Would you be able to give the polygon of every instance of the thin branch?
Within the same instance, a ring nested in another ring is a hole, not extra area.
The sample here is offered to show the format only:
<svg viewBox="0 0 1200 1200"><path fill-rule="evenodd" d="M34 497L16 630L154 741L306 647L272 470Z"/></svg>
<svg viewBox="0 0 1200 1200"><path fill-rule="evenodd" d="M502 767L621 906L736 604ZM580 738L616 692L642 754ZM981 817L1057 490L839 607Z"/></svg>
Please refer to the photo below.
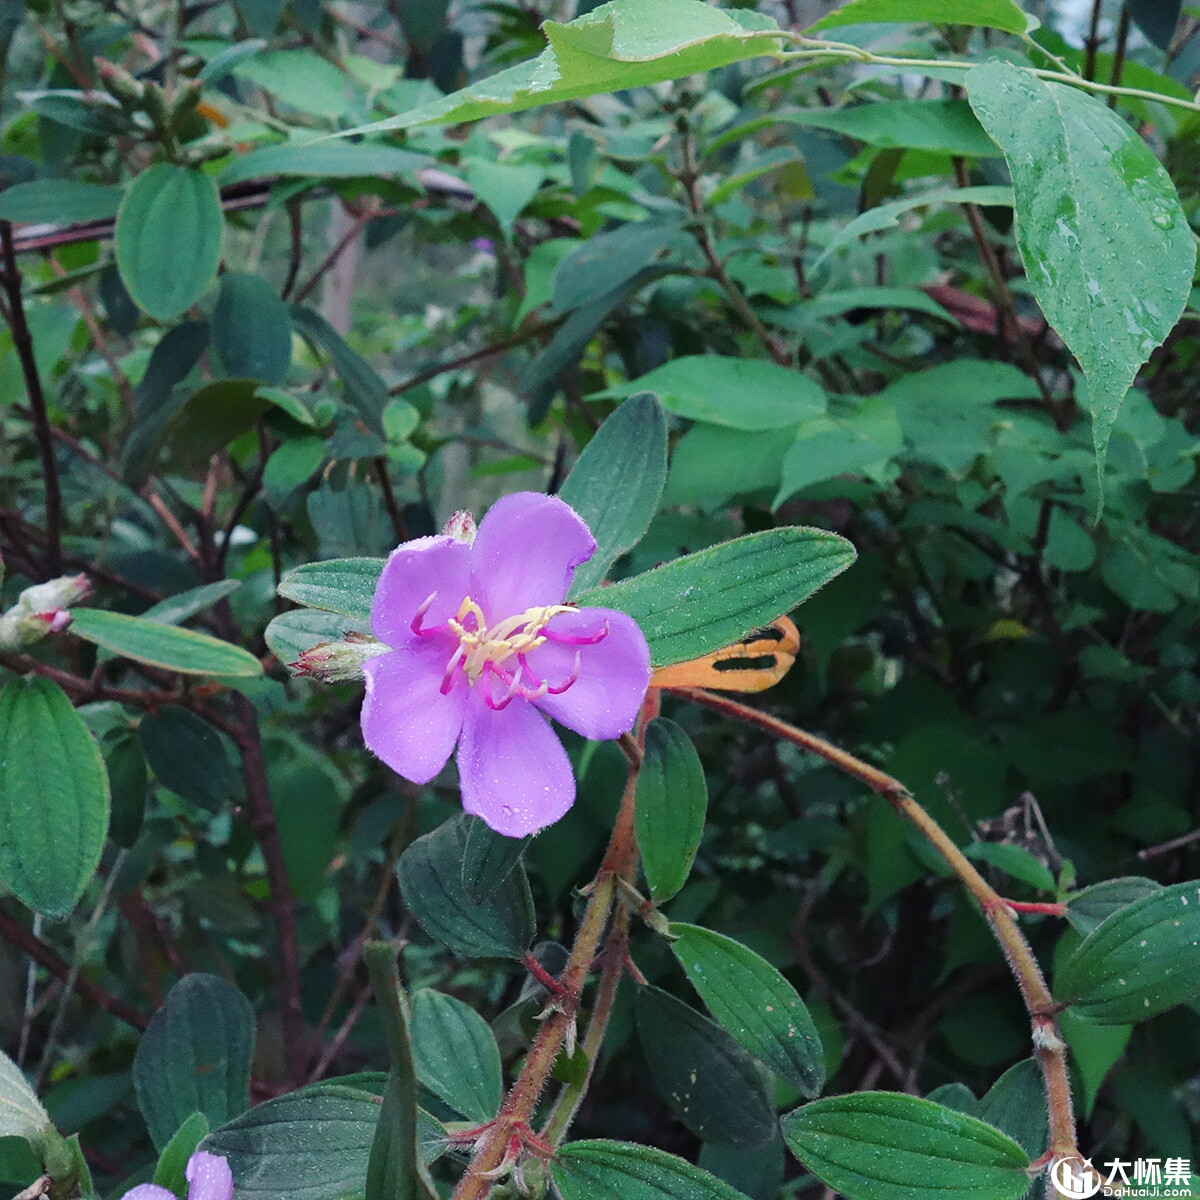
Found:
<svg viewBox="0 0 1200 1200"><path fill-rule="evenodd" d="M355 216L355 220L329 251L325 258L309 278L295 293L292 303L301 304L313 290L326 273L334 266L371 220L381 216L392 215L393 210L386 209L377 204L368 204Z"/></svg>

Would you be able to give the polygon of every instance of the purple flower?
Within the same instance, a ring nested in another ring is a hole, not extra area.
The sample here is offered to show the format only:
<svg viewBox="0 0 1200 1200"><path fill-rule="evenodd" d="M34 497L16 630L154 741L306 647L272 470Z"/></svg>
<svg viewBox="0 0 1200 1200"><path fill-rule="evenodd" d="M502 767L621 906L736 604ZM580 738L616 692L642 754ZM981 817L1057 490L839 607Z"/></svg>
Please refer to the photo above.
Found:
<svg viewBox="0 0 1200 1200"><path fill-rule="evenodd" d="M365 662L366 689L361 722L366 745L403 777L422 784L437 776L456 745L463 806L504 836L520 837L558 821L575 799L575 780L565 751L545 719L547 715L590 740L614 739L633 727L649 681L649 650L636 621L618 611L563 604L575 568L590 558L597 544L582 519L562 500L537 493L517 493L494 503L472 540L472 525L457 516L444 535L417 539L401 545L389 556L374 597L371 620L373 634L393 649Z"/></svg>
<svg viewBox="0 0 1200 1200"><path fill-rule="evenodd" d="M225 1157L202 1151L195 1151L189 1159L185 1171L186 1178L189 1184L187 1200L232 1200L234 1193L234 1185L231 1171ZM176 1200L174 1193L162 1186L150 1182L135 1187L124 1194L120 1200Z"/></svg>

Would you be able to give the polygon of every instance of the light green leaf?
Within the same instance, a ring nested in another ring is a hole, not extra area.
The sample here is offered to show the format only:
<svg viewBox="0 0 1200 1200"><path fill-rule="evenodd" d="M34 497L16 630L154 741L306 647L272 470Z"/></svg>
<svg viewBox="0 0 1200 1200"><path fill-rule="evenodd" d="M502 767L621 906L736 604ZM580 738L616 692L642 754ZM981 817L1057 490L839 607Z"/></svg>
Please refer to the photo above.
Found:
<svg viewBox="0 0 1200 1200"><path fill-rule="evenodd" d="M470 158L466 164L466 177L476 195L494 215L504 233L511 236L515 220L540 189L545 173L541 167L533 164L506 164L478 158Z"/></svg>
<svg viewBox="0 0 1200 1200"><path fill-rule="evenodd" d="M783 112L775 118L780 122L836 132L880 148L903 147L975 158L996 157L996 146L982 128L965 99L872 101L845 108L814 108Z"/></svg>
<svg viewBox="0 0 1200 1200"><path fill-rule="evenodd" d="M340 614L362 622L369 622L374 594L385 560L372 558L349 558L302 565L284 573L278 589L280 596L310 607Z"/></svg>
<svg viewBox="0 0 1200 1200"><path fill-rule="evenodd" d="M210 1131L210 1123L202 1112L193 1112L181 1125L161 1152L154 1172L153 1183L166 1188L177 1196L186 1196L189 1190L186 1175L187 1163L201 1141Z"/></svg>
<svg viewBox="0 0 1200 1200"><path fill-rule="evenodd" d="M637 782L635 801L635 833L652 899L658 903L665 902L678 892L686 881L697 852L703 832L708 798L703 766L687 734L675 722L657 717L646 728L645 753Z"/></svg>
<svg viewBox="0 0 1200 1200"><path fill-rule="evenodd" d="M283 49L266 51L239 61L230 68L231 75L258 85L284 103L301 112L320 117L332 118L340 116L349 109L353 85L350 77L342 73L334 64L311 49Z"/></svg>
<svg viewBox="0 0 1200 1200"><path fill-rule="evenodd" d="M38 1100L35 1093L18 1066L4 1053L0 1051L0 1137L13 1136L23 1138L36 1149L41 1143L44 1132L51 1124L49 1116Z"/></svg>
<svg viewBox="0 0 1200 1200"><path fill-rule="evenodd" d="M678 1157L648 1146L604 1140L575 1141L564 1146L552 1162L550 1170L555 1186L564 1200L747 1200L743 1194L700 1168Z"/></svg>
<svg viewBox="0 0 1200 1200"><path fill-rule="evenodd" d="M417 1076L435 1095L471 1121L479 1124L492 1120L498 1111L503 1093L500 1053L490 1026L472 1007L451 996L427 988L416 991L412 997L412 1042Z"/></svg>
<svg viewBox="0 0 1200 1200"><path fill-rule="evenodd" d="M275 177L311 177L319 179L367 177L378 178L395 178L412 175L415 170L430 163L429 157L396 147L369 142L351 143L339 140L324 140L317 142L291 142L259 148L234 159L220 175L220 183L225 186L251 179Z"/></svg>
<svg viewBox="0 0 1200 1200"><path fill-rule="evenodd" d="M32 181L13 185L0 192L0 219L26 223L48 223L69 224L109 218L116 216L125 192L125 188L60 179Z"/></svg>
<svg viewBox="0 0 1200 1200"><path fill-rule="evenodd" d="M1020 34L1026 31L1029 20L1020 8L1009 0L852 0L810 26L809 33L825 29L852 24L883 23L961 24L1000 29L1012 33Z"/></svg>

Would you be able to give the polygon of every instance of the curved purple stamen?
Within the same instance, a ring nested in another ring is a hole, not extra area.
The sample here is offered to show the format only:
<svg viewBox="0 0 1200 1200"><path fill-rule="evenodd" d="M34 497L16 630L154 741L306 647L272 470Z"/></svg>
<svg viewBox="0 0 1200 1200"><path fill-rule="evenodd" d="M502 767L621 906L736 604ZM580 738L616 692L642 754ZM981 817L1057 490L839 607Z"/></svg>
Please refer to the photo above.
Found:
<svg viewBox="0 0 1200 1200"><path fill-rule="evenodd" d="M593 635L571 635L556 632L547 626L541 630L541 636L558 644L569 645L594 645L602 641L609 634L609 622L605 620L603 628Z"/></svg>

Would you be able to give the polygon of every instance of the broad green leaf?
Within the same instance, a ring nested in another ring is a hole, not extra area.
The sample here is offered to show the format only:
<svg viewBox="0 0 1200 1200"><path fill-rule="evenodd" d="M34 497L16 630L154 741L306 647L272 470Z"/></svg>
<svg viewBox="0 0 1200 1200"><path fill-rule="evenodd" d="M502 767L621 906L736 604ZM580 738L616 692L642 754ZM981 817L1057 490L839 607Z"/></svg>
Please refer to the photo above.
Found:
<svg viewBox="0 0 1200 1200"><path fill-rule="evenodd" d="M219 732L195 713L176 705L163 705L142 718L138 731L147 762L162 785L189 802L213 812L241 794L242 786L235 765Z"/></svg>
<svg viewBox="0 0 1200 1200"><path fill-rule="evenodd" d="M635 801L635 824L636 838L651 896L656 903L662 903L677 893L686 881L700 844L707 806L707 789L702 764L687 734L675 723L664 718L655 718L646 729L645 753L637 781Z"/></svg>
<svg viewBox="0 0 1200 1200"><path fill-rule="evenodd" d="M742 1193L686 1160L652 1147L606 1140L587 1140L565 1144L551 1163L551 1175L562 1200L746 1200Z"/></svg>
<svg viewBox="0 0 1200 1200"><path fill-rule="evenodd" d="M369 622L373 598L385 560L373 558L349 558L302 565L285 572L277 589L281 596L308 607L339 614L361 622Z"/></svg>
<svg viewBox="0 0 1200 1200"><path fill-rule="evenodd" d="M417 1076L436 1096L472 1122L481 1124L495 1118L503 1093L500 1053L490 1026L473 1008L451 996L429 989L420 989L412 995L412 1042Z"/></svg>
<svg viewBox="0 0 1200 1200"><path fill-rule="evenodd" d="M292 305L289 311L294 326L303 335L321 347L328 353L344 389L346 399L370 431L381 437L387 437L383 423L383 413L389 401L386 385L371 365L347 343L320 314L301 305Z"/></svg>
<svg viewBox="0 0 1200 1200"><path fill-rule="evenodd" d="M592 558L575 569L571 595L599 584L613 562L640 541L656 512L667 474L667 428L662 409L652 395L638 395L625 402L606 420L583 451L558 493L584 520L598 543Z"/></svg>
<svg viewBox="0 0 1200 1200"><path fill-rule="evenodd" d="M466 163L466 178L478 198L494 215L502 231L510 238L516 219L537 193L546 177L542 166L531 164L505 164L482 158L469 158Z"/></svg>
<svg viewBox="0 0 1200 1200"><path fill-rule="evenodd" d="M16 222L69 224L111 218L117 214L125 189L120 187L54 179L14 184L0 193L0 219Z"/></svg>
<svg viewBox="0 0 1200 1200"><path fill-rule="evenodd" d="M825 394L815 382L799 372L759 359L745 359L713 355L696 355L675 359L629 383L607 389L591 398L623 397L645 392L653 393L667 410L684 418L751 432L789 427L804 419L820 415L825 411Z"/></svg>
<svg viewBox="0 0 1200 1200"><path fill-rule="evenodd" d="M27 907L54 921L69 915L98 867L109 820L110 800L109 784L99 747L63 690L50 680L37 676L11 680L0 692L0 870L0 881Z"/></svg>
<svg viewBox="0 0 1200 1200"><path fill-rule="evenodd" d="M269 50L241 60L232 65L230 74L258 85L284 103L304 113L319 117L332 118L341 116L351 107L351 79L332 62L310 49L291 49Z"/></svg>
<svg viewBox="0 0 1200 1200"><path fill-rule="evenodd" d="M123 281L136 304L156 320L167 321L179 315L197 301L215 277L221 253L223 217L215 183L200 170L161 162L138 175L128 190L118 212L115 235L116 261Z"/></svg>
<svg viewBox="0 0 1200 1200"><path fill-rule="evenodd" d="M479 903L472 902L463 885L462 864L466 847L468 814L463 813L413 842L403 853L396 868L405 903L428 934L448 946L455 953L476 957L523 957L534 933L534 912L528 881L523 868L517 865L497 888Z"/></svg>
<svg viewBox="0 0 1200 1200"><path fill-rule="evenodd" d="M677 1119L700 1138L750 1148L763 1145L777 1135L777 1118L766 1091L764 1077L754 1060L723 1028L665 991L646 985L638 989L635 1006L638 1034L651 1081Z"/></svg>
<svg viewBox="0 0 1200 1200"><path fill-rule="evenodd" d="M179 1197L186 1197L189 1189L186 1177L186 1168L188 1160L204 1137L210 1132L210 1122L203 1112L193 1112L180 1126L160 1153L153 1177L153 1183L166 1188Z"/></svg>
<svg viewBox="0 0 1200 1200"><path fill-rule="evenodd" d="M313 143L288 143L266 146L235 158L220 175L220 183L225 186L250 179L280 176L286 177L343 178L367 177L382 178L410 175L417 169L430 163L428 157L399 148L370 142L353 143L337 140L324 141Z"/></svg>
<svg viewBox="0 0 1200 1200"><path fill-rule="evenodd" d="M671 923L671 949L714 1018L745 1048L807 1097L818 1095L824 1082L823 1051L819 1035L799 994L776 968L742 944L713 931L693 925Z"/></svg>
<svg viewBox="0 0 1200 1200"><path fill-rule="evenodd" d="M176 983L144 1033L134 1058L133 1077L140 1107L156 1149L163 1151L181 1125L195 1113L203 1114L211 1126L220 1125L244 1112L249 1102L249 1085L255 1026L253 1010L243 994L218 976L194 972Z"/></svg>
<svg viewBox="0 0 1200 1200"><path fill-rule="evenodd" d="M172 414L164 431L164 440L169 450L168 462L183 469L208 461L213 454L225 448L237 438L253 429L256 422L268 408L269 401L258 395L259 381L253 378L219 379L205 384L189 395L183 392L183 401Z"/></svg>
<svg viewBox="0 0 1200 1200"><path fill-rule="evenodd" d="M472 903L480 903L496 887L501 884L518 864L532 837L509 838L497 833L479 818L471 816L467 823L467 833L462 866L463 887Z"/></svg>
<svg viewBox="0 0 1200 1200"><path fill-rule="evenodd" d="M581 606L598 605L624 611L638 622L650 645L652 666L667 666L716 651L789 611L854 562L855 550L846 540L822 530L790 526L738 538L602 589L594 589L576 599Z"/></svg>
<svg viewBox="0 0 1200 1200"><path fill-rule="evenodd" d="M1017 34L1025 33L1028 22L1026 16L1012 0L853 0L826 15L809 28L809 33L829 28L853 24L894 22L940 24L963 24L998 29Z"/></svg>
<svg viewBox="0 0 1200 1200"><path fill-rule="evenodd" d="M739 12L740 20L697 0L613 0L566 24L545 20L540 29L551 45L535 60L508 69L461 90L397 116L350 132L381 131L432 122L465 122L504 112L514 112L553 103L670 80L773 52L779 45L778 26L767 18L751 13Z"/></svg>
<svg viewBox="0 0 1200 1200"><path fill-rule="evenodd" d="M1088 936L1107 918L1136 901L1161 891L1163 886L1150 879L1134 876L1107 880L1070 895L1067 902L1067 920L1084 937Z"/></svg>
<svg viewBox="0 0 1200 1200"><path fill-rule="evenodd" d="M263 669L257 658L242 648L199 632L125 614L90 608L74 608L71 612L73 633L120 656L181 673L229 677L246 677L260 675Z"/></svg>
<svg viewBox="0 0 1200 1200"><path fill-rule="evenodd" d="M259 275L228 271L221 277L217 301L213 311L211 324L213 344L228 375L241 378L252 378L268 384L282 384L290 365L292 354L292 327L288 310L269 283Z"/></svg>
<svg viewBox="0 0 1200 1200"><path fill-rule="evenodd" d="M788 111L778 115L777 121L836 132L880 148L903 147L977 158L988 158L997 156L996 146L982 128L965 99L872 101L844 108L816 108Z"/></svg>
<svg viewBox="0 0 1200 1200"><path fill-rule="evenodd" d="M1058 973L1054 989L1056 997L1093 1022L1106 1025L1132 1023L1155 1016L1200 993L1200 885L1195 881L1177 884L1146 895L1113 913L1086 937Z"/></svg>
<svg viewBox="0 0 1200 1200"><path fill-rule="evenodd" d="M939 1200L951 1193L977 1200L1020 1200L1031 1184L1025 1171L1030 1158L1012 1138L982 1121L925 1099L894 1093L862 1092L813 1101L782 1119L784 1138L802 1165L848 1200Z"/></svg>
<svg viewBox="0 0 1200 1200"><path fill-rule="evenodd" d="M733 497L776 490L780 481L782 464L795 439L799 425L759 431L742 431L704 422L696 422L683 434L672 450L669 474L662 501L664 508L693 503L708 512Z"/></svg>
<svg viewBox="0 0 1200 1200"><path fill-rule="evenodd" d="M20 1068L4 1053L0 1051L0 1137L13 1136L23 1138L35 1148L40 1145L45 1131L51 1124L50 1117L40 1103Z"/></svg>
<svg viewBox="0 0 1200 1200"><path fill-rule="evenodd" d="M1096 98L1067 86L1042 82L1023 69L992 60L972 69L967 76L967 95L984 128L1001 146L1013 177L1017 239L1031 290L1047 319L1078 360L1086 376L1099 474L1114 420L1137 371L1172 330L1189 297L1196 258L1195 241L1170 178L1139 134Z"/></svg>
<svg viewBox="0 0 1200 1200"><path fill-rule="evenodd" d="M369 625L334 613L311 609L298 609L280 614L269 623L264 636L269 649L282 664L289 665L295 663L304 652L321 643L340 640L348 632L369 633Z"/></svg>
<svg viewBox="0 0 1200 1200"><path fill-rule="evenodd" d="M551 284L552 309L556 314L568 313L619 291L654 264L669 270L668 264L682 260L695 245L694 239L683 230L681 219L672 217L626 224L576 243L554 269ZM645 390L637 385L628 395Z"/></svg>
<svg viewBox="0 0 1200 1200"><path fill-rule="evenodd" d="M978 841L970 844L963 852L971 859L988 863L1016 879L1042 891L1053 893L1056 888L1056 879L1050 869L1026 847L1012 843Z"/></svg>

